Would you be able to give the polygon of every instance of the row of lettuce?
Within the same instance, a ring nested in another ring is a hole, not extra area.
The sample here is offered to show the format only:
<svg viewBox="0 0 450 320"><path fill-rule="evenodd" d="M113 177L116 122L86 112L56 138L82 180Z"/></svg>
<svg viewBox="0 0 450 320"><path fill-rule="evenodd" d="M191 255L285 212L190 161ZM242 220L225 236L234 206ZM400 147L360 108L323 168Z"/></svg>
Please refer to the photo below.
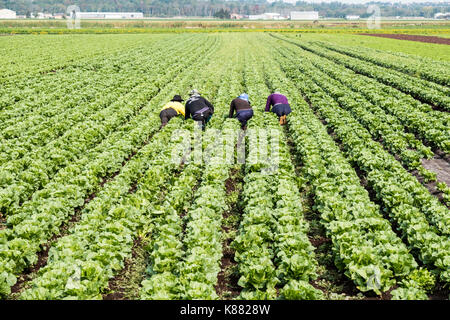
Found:
<svg viewBox="0 0 450 320"><path fill-rule="evenodd" d="M297 47L264 35L202 35L202 49L178 59L173 73L157 79L157 84L143 96L133 91L133 101L121 103L134 111L104 138L90 144L85 155L64 155L44 160L54 167L53 175L41 185L37 184L43 169L31 170L15 184L28 183L25 188L14 189L23 197L15 199L15 205L7 204L8 227L0 231L0 257L5 263L0 266L0 295L8 295L20 272L35 263L42 244L60 233L60 227L69 221L77 208L82 208L79 221L51 246L47 263L21 293L23 299L101 299L110 282L124 266L124 261L131 257L134 242L143 234L150 235L148 277L141 283L141 299L218 299L217 286L223 252L223 214L228 210L226 184L232 169L244 170L243 211L237 236L232 244L239 276L240 299L322 299L327 295L315 285L317 270L314 248L308 238L309 226L303 214L300 192L306 184L313 189L314 208L333 243L334 264L362 291L379 294L395 288L391 293L394 299L427 299L427 292L433 288L436 275L444 284L449 282L450 247L447 210L403 167L420 168L420 158L433 156L431 150L413 136L403 131L403 126L408 126L422 138L447 151L449 146L445 127L447 118L438 118L434 110L415 107L404 93L395 91L405 105L417 113L410 114L400 111L397 105L374 97L386 95L393 89L375 89L375 83L351 72L340 64L310 53ZM176 131L183 128L188 134L201 135L195 123L174 119L159 132L158 107L172 96L192 87L198 87L216 105L216 112L208 127L219 131L206 131L198 149L189 147L186 159L181 165L171 162L172 151L190 139ZM222 154L206 163L197 159L196 151L223 145L224 141L236 141L239 125L236 120L225 120L231 95L238 95L242 91L249 93L255 112L246 132L246 164L235 164L235 152L230 162L223 161ZM280 127L274 114L261 112L270 90L283 91L289 98L294 112L288 116L288 128ZM174 62L156 53L150 53L155 70ZM435 131L429 126L420 132L418 111L434 120ZM300 162L300 169L296 172L287 140L292 137L294 151ZM267 143L269 150L257 148L262 139ZM61 150L71 151L70 139ZM361 185L361 179L366 181L371 194ZM199 68L204 71L197 77L192 76ZM398 162L389 152L401 155ZM85 205L85 200L94 193L95 197ZM174 52L183 46L171 45ZM240 37L238 44L230 40Z"/></svg>
<svg viewBox="0 0 450 320"><path fill-rule="evenodd" d="M36 77L36 75L65 67L80 61L89 61L95 58L109 55L112 53L127 50L144 44L146 45L164 37L163 35L154 35L151 37L141 37L138 35L116 36L112 35L99 38L94 35L85 35L83 36L69 35L57 37L51 36L29 37L3 37L0 40L0 53L3 58L0 64L0 82L2 86L12 83L18 84L25 79L29 80Z"/></svg>
<svg viewBox="0 0 450 320"><path fill-rule="evenodd" d="M20 297L26 299L101 299L110 281L124 266L124 260L130 257L134 242L140 234L158 234L158 218L162 218L161 208L171 199L180 206L184 206L192 195L192 185L182 189L183 183L189 182L189 173L193 173L187 166L172 161L172 151L177 149L187 138L176 130L194 131L194 122L184 122L180 119L173 119L167 126L152 137L151 142L142 148L136 156L126 164L138 163L140 170L135 171L131 180L125 169L110 183L106 184L97 197L87 205L83 212L81 221L77 223L69 235L62 238L50 249L50 255L57 258L51 259ZM166 100L180 91L186 91L191 87L198 87L207 94L215 95L222 80L218 77L211 79L204 76L197 80L188 74L196 69L208 67L209 63L208 59L214 58L219 48L213 47L193 64L185 68L181 78L164 88L164 94L156 105L161 105ZM174 190L187 192L174 199ZM122 174L127 179L125 183L119 181ZM139 156L144 149L152 153ZM194 185L198 177L194 177ZM168 219L166 225L171 226ZM158 112L152 111L155 116ZM161 202L166 198L166 203Z"/></svg>
<svg viewBox="0 0 450 320"><path fill-rule="evenodd" d="M151 89L156 95L147 97L150 101L145 100L145 95L136 94L134 98L119 106L120 112L115 112L120 116L121 112L130 113L122 125L118 127L84 154L80 154L78 158L66 163L44 187L33 194L33 196L22 204L18 201L17 210L7 215L7 227L0 231L0 255L3 262L0 268L2 294L8 293L10 288L16 281L16 276L37 261L37 254L41 249L41 245L46 243L52 236L59 234L61 226L71 219L77 209L83 208L85 201L96 194L96 199L101 199L100 194L105 194L106 203L102 205L105 210L130 189L126 186L136 181L152 164L151 160L164 150L170 137L170 130L165 133L157 132L160 124L158 113L160 106L180 91L188 91L192 81L191 73L207 64L210 57L220 46L217 37L204 38L202 49L178 64L181 71L174 77L165 79L166 83L160 90ZM85 216L101 200L90 201L81 212L81 217ZM141 109L129 112L141 104L145 104ZM113 112L108 118L116 118ZM83 135L84 131L78 131L78 135ZM52 260L52 253L48 259Z"/></svg>
<svg viewBox="0 0 450 320"><path fill-rule="evenodd" d="M239 94L241 86L238 80L241 73L243 44L235 45L227 43L214 63L215 67L209 77L220 79L221 84L216 94L212 96L212 101L215 106L215 113L203 135L198 129L188 133L194 138L190 159L184 168L182 176L172 187L162 206L155 211L154 222L154 231L149 248L149 256L148 277L142 282L141 299L211 299L218 298L215 287L221 267L222 249L222 229L223 213L229 209L226 199L225 181L230 178L231 169L235 166L234 151L236 136L239 126L236 120L225 120L230 93ZM223 153L225 147L227 152Z"/></svg>
<svg viewBox="0 0 450 320"><path fill-rule="evenodd" d="M359 57L353 57L348 50L343 54L338 46L332 45L337 49L330 49L330 46L320 45L313 43L307 43L299 41L292 41L299 46L307 50L332 60L358 73L371 77L384 84L395 87L397 89L412 96L417 99L431 105L440 107L448 111L450 110L450 90L447 85L438 84L431 81L425 80L394 69L389 66L384 67L367 60L360 60ZM448 70L443 66L444 73L448 75Z"/></svg>
<svg viewBox="0 0 450 320"><path fill-rule="evenodd" d="M447 62L441 61L438 62L433 60L417 56L413 56L405 54L389 52L368 48L358 49L327 42L317 42L318 45L322 46L334 51L372 63L376 65L391 69L438 84L449 87L450 83L450 66Z"/></svg>
<svg viewBox="0 0 450 320"><path fill-rule="evenodd" d="M441 281L448 284L449 278L449 259L448 222L449 214L448 209L438 203L420 183L402 167L400 163L381 146L356 118L316 84L309 73L304 73L304 66L311 67L304 56L298 57L286 56L287 49L281 48L275 54L282 69L293 82L295 89L309 101L310 106L332 131L344 154L347 162L355 167L361 177L367 180L367 187L374 191L374 196L393 225L394 230L407 242L409 248L430 270L439 275ZM342 187L337 189L353 202L357 198L352 191ZM354 203L343 206L339 205L334 209L346 212L350 208L359 208ZM413 266L415 263L400 263L395 268ZM400 254L389 260L394 263L399 261ZM321 183L322 188L328 191L327 183ZM333 163L333 167L336 163L336 157L331 157ZM346 181L343 177L335 181ZM347 235L352 233L350 228ZM359 178L354 181L359 183ZM390 229L389 225L383 224Z"/></svg>
<svg viewBox="0 0 450 320"><path fill-rule="evenodd" d="M2 177L0 183L2 188L0 197L1 211L8 215L16 213L20 208L22 203L30 198L33 193L45 187L55 176L61 170L76 160L89 155L89 150L108 138L115 132L125 127L132 118L142 110L148 100L152 99L156 94L178 74L184 65L174 67L162 77L158 74L165 71L173 60L166 62L156 55L144 63L139 68L146 70L151 67L156 73L128 73L129 85L122 92L118 90L109 97L100 97L91 103L81 104L73 104L63 105L68 110L61 112L65 109L55 111L55 116L46 112L41 116L31 111L27 114L31 118L37 118L35 127L27 121L22 129L21 121L17 121L17 134L8 135L9 128L2 130L3 140L1 158ZM191 63L197 59L211 43L205 43L203 51L186 58L186 64ZM108 78L109 72L107 69L102 71L103 78ZM141 55L139 51L131 53L129 59L133 60L133 54ZM56 109L60 108L61 103L56 103Z"/></svg>

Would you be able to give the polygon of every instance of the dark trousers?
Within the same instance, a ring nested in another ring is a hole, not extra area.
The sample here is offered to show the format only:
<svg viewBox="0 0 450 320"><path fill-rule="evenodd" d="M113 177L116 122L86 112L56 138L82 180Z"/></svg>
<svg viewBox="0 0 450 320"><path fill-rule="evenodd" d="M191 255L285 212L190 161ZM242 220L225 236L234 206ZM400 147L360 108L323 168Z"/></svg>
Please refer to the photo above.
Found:
<svg viewBox="0 0 450 320"><path fill-rule="evenodd" d="M211 111L212 110L207 110L207 111L199 113L198 112L193 115L192 118L195 121L201 122L202 130L205 130L206 126L206 125L210 120L211 119L213 114Z"/></svg>
<svg viewBox="0 0 450 320"><path fill-rule="evenodd" d="M170 120L172 118L177 116L178 115L177 111L171 108L169 108L162 110L160 113L160 117L162 125L166 125Z"/></svg>
<svg viewBox="0 0 450 320"><path fill-rule="evenodd" d="M287 115L292 112L290 106L287 104L278 104L272 108L272 112L273 112L279 117L284 116L282 115Z"/></svg>
<svg viewBox="0 0 450 320"><path fill-rule="evenodd" d="M246 110L241 110L237 112L236 117L241 123L242 127L246 126L249 119L253 117L253 111L252 109L248 109Z"/></svg>

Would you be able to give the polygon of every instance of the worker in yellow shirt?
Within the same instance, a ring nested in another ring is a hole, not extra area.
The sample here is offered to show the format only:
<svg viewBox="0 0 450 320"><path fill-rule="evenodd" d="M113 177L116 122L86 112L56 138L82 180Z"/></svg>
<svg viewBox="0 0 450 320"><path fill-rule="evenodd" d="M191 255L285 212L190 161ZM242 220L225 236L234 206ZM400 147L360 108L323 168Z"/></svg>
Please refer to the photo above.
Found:
<svg viewBox="0 0 450 320"><path fill-rule="evenodd" d="M162 107L160 114L161 124L161 128L165 126L169 122L171 118L175 117L181 114L184 116L185 114L185 107L181 102L185 101L180 97L182 96L178 95L175 95L170 102L169 102Z"/></svg>

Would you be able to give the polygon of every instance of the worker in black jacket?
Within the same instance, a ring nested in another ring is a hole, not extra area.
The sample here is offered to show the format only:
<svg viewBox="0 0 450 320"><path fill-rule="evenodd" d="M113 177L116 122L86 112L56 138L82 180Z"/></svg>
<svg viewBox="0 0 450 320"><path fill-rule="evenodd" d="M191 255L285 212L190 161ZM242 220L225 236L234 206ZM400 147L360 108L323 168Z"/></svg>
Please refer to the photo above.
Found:
<svg viewBox="0 0 450 320"><path fill-rule="evenodd" d="M202 130L204 130L206 124L211 118L214 112L214 108L212 104L206 99L202 97L196 89L194 89L189 93L190 97L186 102L185 109L185 120L191 118L196 121L201 121L202 125Z"/></svg>

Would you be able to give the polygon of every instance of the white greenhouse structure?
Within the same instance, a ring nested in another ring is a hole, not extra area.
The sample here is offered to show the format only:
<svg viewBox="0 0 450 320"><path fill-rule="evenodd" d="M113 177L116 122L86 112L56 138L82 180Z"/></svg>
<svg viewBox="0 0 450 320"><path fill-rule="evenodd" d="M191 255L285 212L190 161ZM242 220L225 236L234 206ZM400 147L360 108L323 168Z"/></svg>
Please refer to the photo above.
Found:
<svg viewBox="0 0 450 320"><path fill-rule="evenodd" d="M319 18L319 13L316 11L292 11L294 12L290 12L290 19L293 20L318 20Z"/></svg>
<svg viewBox="0 0 450 320"><path fill-rule="evenodd" d="M11 10L5 9L1 9L0 12L0 19L16 19L16 12Z"/></svg>
<svg viewBox="0 0 450 320"><path fill-rule="evenodd" d="M139 12L76 12L75 14L77 18L84 19L140 19L144 18L143 13Z"/></svg>

